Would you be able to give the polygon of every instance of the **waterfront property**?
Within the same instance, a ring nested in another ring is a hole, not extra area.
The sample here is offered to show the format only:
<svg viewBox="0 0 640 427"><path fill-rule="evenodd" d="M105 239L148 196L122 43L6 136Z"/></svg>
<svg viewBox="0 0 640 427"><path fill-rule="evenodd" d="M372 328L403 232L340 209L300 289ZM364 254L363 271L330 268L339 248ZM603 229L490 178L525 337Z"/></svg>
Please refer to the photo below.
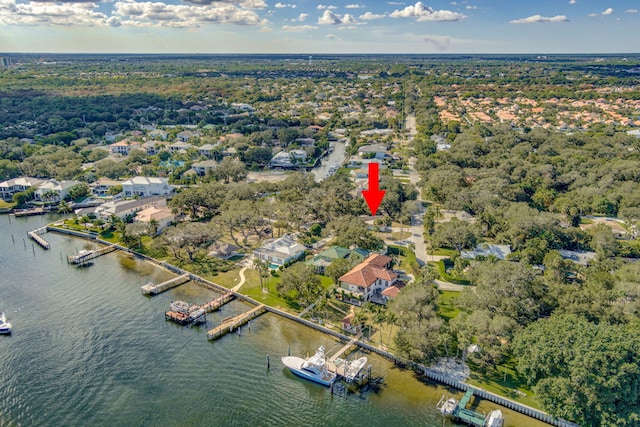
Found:
<svg viewBox="0 0 640 427"><path fill-rule="evenodd" d="M26 190L33 187L37 187L47 180L37 178L29 177L20 177L5 181L0 183L0 196L3 200L7 201L11 201L15 194Z"/></svg>
<svg viewBox="0 0 640 427"><path fill-rule="evenodd" d="M393 259L385 255L374 254L339 278L339 290L343 295L344 301L352 304L359 305L369 301L380 303L385 303L382 293L385 289L396 284L399 276L389 268Z"/></svg>
<svg viewBox="0 0 640 427"><path fill-rule="evenodd" d="M133 215L139 211L153 207L157 208L166 207L166 197L151 197L129 200L120 200L107 202L96 208L94 212L96 216L108 222L113 216L123 219L129 215Z"/></svg>
<svg viewBox="0 0 640 427"><path fill-rule="evenodd" d="M305 253L306 247L296 242L292 235L286 235L277 239L268 241L260 248L254 251L254 255L259 259L268 262L272 268L276 268L282 266L298 259Z"/></svg>
<svg viewBox="0 0 640 427"><path fill-rule="evenodd" d="M122 182L122 186L125 197L132 197L137 196L141 197L156 196L166 196L173 193L173 186L169 185L167 178L153 177L146 177L138 176Z"/></svg>

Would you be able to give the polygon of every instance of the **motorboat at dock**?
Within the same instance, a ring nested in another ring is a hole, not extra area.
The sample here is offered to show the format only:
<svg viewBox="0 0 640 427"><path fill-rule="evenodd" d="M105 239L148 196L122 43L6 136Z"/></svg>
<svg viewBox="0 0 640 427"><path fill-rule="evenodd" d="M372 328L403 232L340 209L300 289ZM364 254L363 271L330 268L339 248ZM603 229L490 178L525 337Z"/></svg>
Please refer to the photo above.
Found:
<svg viewBox="0 0 640 427"><path fill-rule="evenodd" d="M292 356L288 356L282 357L282 362L291 372L300 377L327 386L331 386L335 381L337 377L336 373L328 372L324 346L320 346L314 355L308 359Z"/></svg>

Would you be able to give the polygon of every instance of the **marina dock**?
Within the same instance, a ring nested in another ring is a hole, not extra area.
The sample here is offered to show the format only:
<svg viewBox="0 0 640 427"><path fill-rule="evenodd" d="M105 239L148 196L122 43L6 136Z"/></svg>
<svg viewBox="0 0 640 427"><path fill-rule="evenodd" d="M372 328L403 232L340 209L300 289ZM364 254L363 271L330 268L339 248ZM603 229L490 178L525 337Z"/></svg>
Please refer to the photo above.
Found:
<svg viewBox="0 0 640 427"><path fill-rule="evenodd" d="M207 335L209 340L214 340L227 334L235 330L266 311L264 304L260 304L247 312L245 312L225 321L220 325L208 331Z"/></svg>
<svg viewBox="0 0 640 427"><path fill-rule="evenodd" d="M32 231L27 232L28 237L33 240L44 249L46 250L50 249L50 244L41 237L39 236L47 232L47 227L45 226Z"/></svg>
<svg viewBox="0 0 640 427"><path fill-rule="evenodd" d="M344 346L341 349L328 359L328 363L329 362L333 363L338 358L348 351L351 347L355 346L357 341L359 338L359 336L357 336L352 339Z"/></svg>
<svg viewBox="0 0 640 427"><path fill-rule="evenodd" d="M82 250L75 254L67 257L68 263L77 265L81 265L91 260L106 254L115 251L117 248L115 243L111 245L95 250Z"/></svg>
<svg viewBox="0 0 640 427"><path fill-rule="evenodd" d="M163 292L180 285L190 280L188 273L183 275L170 279L157 285L150 282L140 288L143 295L156 295Z"/></svg>
<svg viewBox="0 0 640 427"><path fill-rule="evenodd" d="M199 306L201 308L207 313L215 311L219 309L226 304L236 298L234 291L230 291L225 294L204 304Z"/></svg>
<svg viewBox="0 0 640 427"><path fill-rule="evenodd" d="M484 415L475 412L465 408L473 396L474 392L474 388L468 388L465 394L462 398L458 403L451 416L462 422L471 426L478 427L484 427L486 424L486 420Z"/></svg>

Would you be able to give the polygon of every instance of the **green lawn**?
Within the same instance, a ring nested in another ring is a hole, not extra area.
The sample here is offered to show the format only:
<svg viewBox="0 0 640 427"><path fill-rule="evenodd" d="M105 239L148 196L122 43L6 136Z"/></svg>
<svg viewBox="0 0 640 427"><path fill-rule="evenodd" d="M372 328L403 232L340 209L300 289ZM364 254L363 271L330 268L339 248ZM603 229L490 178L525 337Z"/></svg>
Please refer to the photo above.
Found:
<svg viewBox="0 0 640 427"><path fill-rule="evenodd" d="M209 280L228 289L233 287L238 284L240 279L238 274L241 269L235 268L225 272L219 272L218 274L205 277ZM251 270L245 270L245 278L247 278L247 273ZM258 278L257 272L256 274L256 281ZM246 284L242 286L246 286Z"/></svg>
<svg viewBox="0 0 640 427"><path fill-rule="evenodd" d="M402 233L400 232L395 232L391 233L391 238L394 240L402 240L411 237L411 232L409 231L403 231Z"/></svg>
<svg viewBox="0 0 640 427"><path fill-rule="evenodd" d="M532 407L543 410L541 406L537 401L533 392L526 384L523 378L518 375L515 369L515 361L511 360L504 364L496 367L488 368L486 372L482 373L469 358L467 362L471 369L471 374L469 378L466 382L471 385L474 385Z"/></svg>
<svg viewBox="0 0 640 427"><path fill-rule="evenodd" d="M447 267L445 264L445 260L441 260L434 264L436 264L441 280L457 284L466 285L470 285L469 281L463 278L457 276L451 275L446 272Z"/></svg>
<svg viewBox="0 0 640 427"><path fill-rule="evenodd" d="M460 310L456 308L455 303L461 292L453 291L438 291L439 295L438 300L438 315L443 318L447 321L454 318L459 314Z"/></svg>
<svg viewBox="0 0 640 427"><path fill-rule="evenodd" d="M6 210L11 209L15 207L15 203L10 203L0 199L0 210Z"/></svg>
<svg viewBox="0 0 640 427"><path fill-rule="evenodd" d="M456 251L452 249L448 249L438 248L439 249L435 249L429 254L433 255L444 256L450 256L450 257L456 254L457 251Z"/></svg>

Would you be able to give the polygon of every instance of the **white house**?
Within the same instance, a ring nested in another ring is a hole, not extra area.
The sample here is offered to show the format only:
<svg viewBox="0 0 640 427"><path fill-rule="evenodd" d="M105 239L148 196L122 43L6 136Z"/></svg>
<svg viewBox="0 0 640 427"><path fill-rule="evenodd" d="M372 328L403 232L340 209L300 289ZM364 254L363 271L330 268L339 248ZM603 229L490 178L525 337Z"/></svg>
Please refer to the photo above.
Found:
<svg viewBox="0 0 640 427"><path fill-rule="evenodd" d="M153 177L142 177L138 176L125 181L122 184L123 192L125 197L130 197L139 196L141 197L156 196L160 195L165 196L172 194L173 190L173 186L169 185L167 178Z"/></svg>
<svg viewBox="0 0 640 427"><path fill-rule="evenodd" d="M28 177L20 177L5 181L0 184L0 196L4 200L8 201L12 200L14 194L24 191L32 187L36 187L40 185L46 181L43 179Z"/></svg>
<svg viewBox="0 0 640 427"><path fill-rule="evenodd" d="M269 241L260 248L254 251L254 256L261 260L268 262L273 266L282 266L301 257L304 253L306 249L303 245L296 243L292 235L286 235L281 238Z"/></svg>
<svg viewBox="0 0 640 427"><path fill-rule="evenodd" d="M482 243L483 244L478 244L474 250L470 251L465 250L461 251L461 257L468 259L476 259L476 257L481 256L487 257L491 255L501 260L505 260L507 256L511 254L511 250L509 245L498 245Z"/></svg>
<svg viewBox="0 0 640 427"><path fill-rule="evenodd" d="M200 136L201 135L197 132L186 130L180 132L176 134L176 138L177 140L185 143L189 141L190 139L195 138Z"/></svg>
<svg viewBox="0 0 640 427"><path fill-rule="evenodd" d="M297 164L306 162L307 156L306 151L302 150L292 150L289 152L282 151L273 156L270 163L272 167L293 167Z"/></svg>
<svg viewBox="0 0 640 427"><path fill-rule="evenodd" d="M343 291L345 301L353 304L360 305L369 301L384 303L386 300L383 296L383 291L388 288L395 285L399 276L389 268L393 259L385 255L373 254L344 275L339 278L339 291Z"/></svg>
<svg viewBox="0 0 640 427"><path fill-rule="evenodd" d="M71 188L81 183L79 181L69 180L58 181L52 179L40 185L34 192L34 199L38 201L57 202L63 200L68 194Z"/></svg>

